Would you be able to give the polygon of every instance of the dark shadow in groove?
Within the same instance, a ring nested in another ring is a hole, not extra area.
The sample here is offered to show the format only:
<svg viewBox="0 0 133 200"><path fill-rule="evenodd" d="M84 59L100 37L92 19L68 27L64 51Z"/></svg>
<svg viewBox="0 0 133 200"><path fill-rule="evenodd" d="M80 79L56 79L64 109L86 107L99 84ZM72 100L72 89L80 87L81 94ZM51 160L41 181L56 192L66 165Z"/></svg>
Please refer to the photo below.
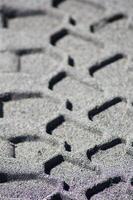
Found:
<svg viewBox="0 0 133 200"><path fill-rule="evenodd" d="M96 146L90 149L88 149L86 154L89 160L91 161L91 157L96 154L99 150L99 148L96 144Z"/></svg>
<svg viewBox="0 0 133 200"><path fill-rule="evenodd" d="M57 194L55 194L49 199L52 200L62 200L61 196L58 192Z"/></svg>
<svg viewBox="0 0 133 200"><path fill-rule="evenodd" d="M71 152L71 145L69 145L65 140L64 146L66 151Z"/></svg>
<svg viewBox="0 0 133 200"><path fill-rule="evenodd" d="M119 14L116 14L106 19L106 23L112 23L116 21L120 20L127 17L126 16L126 15L122 13L117 13Z"/></svg>
<svg viewBox="0 0 133 200"><path fill-rule="evenodd" d="M71 111L73 110L73 106L71 102L68 100L66 102L66 108Z"/></svg>
<svg viewBox="0 0 133 200"><path fill-rule="evenodd" d="M44 15L46 14L45 11L39 10L24 10L26 11L21 10L23 11L19 10L13 9L9 7L4 7L1 9L2 17L2 22L3 28L8 28L9 26L8 20L9 20L20 17L26 17L33 16Z"/></svg>
<svg viewBox="0 0 133 200"><path fill-rule="evenodd" d="M113 140L108 142L101 145L97 145L93 148L87 150L87 156L90 161L91 161L92 156L96 154L97 153L99 152L97 151L103 150L101 151L105 151L116 146L120 144L122 144L122 142L121 138L117 138Z"/></svg>
<svg viewBox="0 0 133 200"><path fill-rule="evenodd" d="M117 138L113 140L101 145L100 147L101 148L99 149L104 151L108 149L112 148L117 145L122 144L122 142L121 138Z"/></svg>
<svg viewBox="0 0 133 200"><path fill-rule="evenodd" d="M5 173L1 173L0 171L0 183L6 183L8 180L8 175Z"/></svg>
<svg viewBox="0 0 133 200"><path fill-rule="evenodd" d="M62 163L63 161L64 163L64 159L62 155L58 155L54 157L48 161L44 164L44 170L46 174L50 175L51 170Z"/></svg>
<svg viewBox="0 0 133 200"><path fill-rule="evenodd" d="M9 138L9 141L14 144L18 144L21 143L26 142L29 141L27 142L34 141L38 141L39 139L40 138L36 135L32 136L33 135L20 135L22 136L18 136Z"/></svg>
<svg viewBox="0 0 133 200"><path fill-rule="evenodd" d="M65 71L61 71L63 72L59 72L57 75L53 76L49 82L48 88L51 90L53 90L54 86L59 82L63 80L65 78L66 78L67 75Z"/></svg>
<svg viewBox="0 0 133 200"><path fill-rule="evenodd" d="M13 101L14 99L14 101L17 100L25 99L32 98L42 98L42 94L39 92L30 92L18 93L12 92L14 93L10 92L8 93L6 93L0 94L0 101L5 102Z"/></svg>
<svg viewBox="0 0 133 200"><path fill-rule="evenodd" d="M53 34L50 38L50 44L54 46L56 46L57 42L64 37L69 34L67 29L63 28L65 29L62 29L59 31Z"/></svg>
<svg viewBox="0 0 133 200"><path fill-rule="evenodd" d="M18 17L24 17L33 16L44 15L47 13L45 11L41 10L18 10L10 8L5 7L3 10L3 14L9 19L12 19Z"/></svg>
<svg viewBox="0 0 133 200"><path fill-rule="evenodd" d="M96 64L91 67L90 66L89 73L93 78L94 73L99 70L109 65L122 59L126 56L120 53L118 54L117 54L104 60L101 62Z"/></svg>
<svg viewBox="0 0 133 200"><path fill-rule="evenodd" d="M90 30L93 34L94 33L104 27L108 24L112 23L116 21L121 20L125 18L126 18L128 17L124 14L122 13L118 13L114 15L107 18L104 18L100 20L100 21L95 23L91 25L90 26Z"/></svg>
<svg viewBox="0 0 133 200"><path fill-rule="evenodd" d="M93 117L96 115L97 115L102 112L115 105L121 102L122 102L122 98L120 97L115 97L115 98L111 100L106 102L100 106L96 106L95 108L88 112L88 118L92 121L93 121Z"/></svg>
<svg viewBox="0 0 133 200"><path fill-rule="evenodd" d="M68 65L71 65L69 66L74 67L75 66L75 62L73 58L70 56L68 58Z"/></svg>
<svg viewBox="0 0 133 200"><path fill-rule="evenodd" d="M63 188L65 191L69 191L70 187L64 180L63 184Z"/></svg>
<svg viewBox="0 0 133 200"><path fill-rule="evenodd" d="M70 17L69 19L69 23L74 26L76 25L76 20L74 18Z"/></svg>
<svg viewBox="0 0 133 200"><path fill-rule="evenodd" d="M22 56L32 54L42 53L40 52L44 51L40 48L37 48L33 49L21 49L17 51L16 50L16 54L19 56Z"/></svg>
<svg viewBox="0 0 133 200"><path fill-rule="evenodd" d="M93 186L93 187L87 190L86 192L86 196L88 200L90 200L93 196L98 194L99 193L112 186L121 182L121 180L122 182L121 177L118 176L118 177L109 178L108 180Z"/></svg>
<svg viewBox="0 0 133 200"><path fill-rule="evenodd" d="M133 178L131 178L131 186L133 186Z"/></svg>
<svg viewBox="0 0 133 200"><path fill-rule="evenodd" d="M2 28L8 28L8 20L6 16L5 17L4 13L1 13L1 18Z"/></svg>
<svg viewBox="0 0 133 200"><path fill-rule="evenodd" d="M65 121L65 119L63 115L61 115L51 121L47 123L46 127L46 131L48 134L52 134L53 130L57 128L58 126L62 125Z"/></svg>
<svg viewBox="0 0 133 200"><path fill-rule="evenodd" d="M60 4L66 1L67 0L52 0L52 7L53 7L57 8Z"/></svg>
<svg viewBox="0 0 133 200"><path fill-rule="evenodd" d="M4 109L3 111L4 104L1 100L0 102L0 118L3 118L4 116Z"/></svg>
<svg viewBox="0 0 133 200"><path fill-rule="evenodd" d="M36 180L38 176L37 174L29 173L23 173L17 174L19 173L14 174L6 173L0 173L0 183L4 183L8 182L19 181L32 180Z"/></svg>
<svg viewBox="0 0 133 200"><path fill-rule="evenodd" d="M15 93L6 93L0 94L0 118L3 118L4 116L4 104L5 102L14 101L25 99L36 98L42 98L42 94L39 92L31 92L31 93L29 92L25 93L27 92L23 93L17 93L13 92Z"/></svg>

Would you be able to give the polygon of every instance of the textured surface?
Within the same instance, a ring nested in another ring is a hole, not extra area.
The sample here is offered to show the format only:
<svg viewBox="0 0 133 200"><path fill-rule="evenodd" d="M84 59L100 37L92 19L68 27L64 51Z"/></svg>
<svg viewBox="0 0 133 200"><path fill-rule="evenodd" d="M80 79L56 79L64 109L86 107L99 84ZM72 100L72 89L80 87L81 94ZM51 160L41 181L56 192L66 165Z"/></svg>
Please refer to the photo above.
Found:
<svg viewBox="0 0 133 200"><path fill-rule="evenodd" d="M0 199L39 200L43 199L50 200L133 200L133 194L133 82L133 0L127 0L51 0L0 0Z"/></svg>

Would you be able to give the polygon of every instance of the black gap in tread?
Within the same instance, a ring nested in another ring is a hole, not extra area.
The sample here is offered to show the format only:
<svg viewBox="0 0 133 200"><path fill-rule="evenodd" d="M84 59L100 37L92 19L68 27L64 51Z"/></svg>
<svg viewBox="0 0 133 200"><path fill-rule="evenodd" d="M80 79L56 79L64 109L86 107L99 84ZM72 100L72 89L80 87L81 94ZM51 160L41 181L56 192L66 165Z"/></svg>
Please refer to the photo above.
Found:
<svg viewBox="0 0 133 200"><path fill-rule="evenodd" d="M133 186L133 177L131 180L131 186Z"/></svg>
<svg viewBox="0 0 133 200"><path fill-rule="evenodd" d="M63 72L59 72L57 75L53 76L49 82L48 88L51 90L53 90L54 86L59 82L63 80L63 79L67 77L67 75L65 71L61 71Z"/></svg>
<svg viewBox="0 0 133 200"><path fill-rule="evenodd" d="M1 100L0 103L0 118L3 118L4 116L4 107L3 109L4 105L4 104Z"/></svg>
<svg viewBox="0 0 133 200"><path fill-rule="evenodd" d="M11 7L4 7L1 9L2 17L2 24L3 28L9 28L9 23L7 22L11 19L17 18L20 17L37 16L40 15L45 15L46 13L44 11L40 10L30 10L22 11L10 8Z"/></svg>
<svg viewBox="0 0 133 200"><path fill-rule="evenodd" d="M54 46L56 46L57 42L64 37L69 34L67 29L61 29L61 30L53 34L50 38L50 44Z"/></svg>
<svg viewBox="0 0 133 200"><path fill-rule="evenodd" d="M65 121L65 119L63 115L61 115L59 116L48 123L47 123L46 127L46 131L48 134L52 134L53 130L55 130L58 126L62 125Z"/></svg>
<svg viewBox="0 0 133 200"><path fill-rule="evenodd" d="M56 155L58 156L54 157L48 161L44 164L45 173L49 175L50 175L51 170L62 163L63 161L64 163L64 159L62 155Z"/></svg>
<svg viewBox="0 0 133 200"><path fill-rule="evenodd" d="M63 184L63 188L65 191L69 191L70 187L64 180Z"/></svg>
<svg viewBox="0 0 133 200"><path fill-rule="evenodd" d="M111 23L113 23L119 20L121 20L126 18L128 17L124 14L122 13L118 13L116 14L115 14L109 17L101 19L100 21L95 23L91 25L90 26L90 31L93 33L97 32L99 30L107 25Z"/></svg>
<svg viewBox="0 0 133 200"><path fill-rule="evenodd" d="M0 94L0 101L5 102L13 101L14 100L18 100L32 98L42 98L42 94L39 92L29 92L21 93L17 93L13 92L15 93L6 93Z"/></svg>
<svg viewBox="0 0 133 200"><path fill-rule="evenodd" d="M20 56L28 55L33 54L41 53L43 50L40 48L36 48L34 49L21 49L17 51L16 52L17 55Z"/></svg>
<svg viewBox="0 0 133 200"><path fill-rule="evenodd" d="M68 58L68 65L71 65L69 66L74 67L75 66L75 62L73 58L70 56Z"/></svg>
<svg viewBox="0 0 133 200"><path fill-rule="evenodd" d="M73 110L73 106L71 102L68 100L66 102L66 108L71 111Z"/></svg>
<svg viewBox="0 0 133 200"><path fill-rule="evenodd" d="M62 3L66 1L67 0L52 0L52 7L56 8Z"/></svg>
<svg viewBox="0 0 133 200"><path fill-rule="evenodd" d="M64 146L66 151L71 152L71 145L69 144L65 141Z"/></svg>
<svg viewBox="0 0 133 200"><path fill-rule="evenodd" d="M94 186L86 191L86 196L88 200L89 200L95 195L99 193L112 186L121 182L121 177L118 176L118 177L109 178L108 180L98 184Z"/></svg>
<svg viewBox="0 0 133 200"><path fill-rule="evenodd" d="M89 149L87 152L87 156L90 161L91 161L92 156L96 154L97 153L99 152L97 151L103 150L101 151L105 151L116 146L120 144L122 144L122 142L121 138L117 138L113 140L108 142L101 145L97 145L93 148Z"/></svg>
<svg viewBox="0 0 133 200"><path fill-rule="evenodd" d="M111 107L121 102L122 102L122 98L120 97L115 97L115 98L111 100L106 102L100 106L96 106L95 108L88 112L88 118L92 121L93 121L93 117L97 115Z"/></svg>
<svg viewBox="0 0 133 200"><path fill-rule="evenodd" d="M6 183L8 180L8 175L5 173L0 173L0 183Z"/></svg>
<svg viewBox="0 0 133 200"><path fill-rule="evenodd" d="M119 53L115 55L113 55L113 56L106 59L101 62L96 64L91 67L90 66L89 73L93 78L94 73L99 70L109 65L122 59L125 57L123 54Z"/></svg>
<svg viewBox="0 0 133 200"><path fill-rule="evenodd" d="M76 20L74 18L70 17L69 19L69 23L74 26L76 25Z"/></svg>
<svg viewBox="0 0 133 200"><path fill-rule="evenodd" d="M17 144L22 143L27 141L31 142L29 141L38 141L39 139L39 137L35 135L34 136L30 135L20 135L22 136L18 136L9 138L9 141L14 144Z"/></svg>

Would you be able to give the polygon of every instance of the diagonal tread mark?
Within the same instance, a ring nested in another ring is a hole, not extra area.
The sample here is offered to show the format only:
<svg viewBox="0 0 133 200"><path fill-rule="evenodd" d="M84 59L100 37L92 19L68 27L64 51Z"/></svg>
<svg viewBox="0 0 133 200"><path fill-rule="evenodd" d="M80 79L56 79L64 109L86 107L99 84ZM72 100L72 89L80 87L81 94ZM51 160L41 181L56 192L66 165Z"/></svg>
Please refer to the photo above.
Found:
<svg viewBox="0 0 133 200"><path fill-rule="evenodd" d="M93 78L94 73L99 70L109 65L122 59L125 58L125 55L121 54L123 53L119 53L117 54L116 54L106 59L99 63L97 63L91 67L89 68L89 72L90 76L92 76Z"/></svg>
<svg viewBox="0 0 133 200"><path fill-rule="evenodd" d="M124 100L120 97L116 97L111 100L106 102L100 106L97 106L93 109L88 112L88 117L92 122L93 120L94 116L97 115L111 107L123 101Z"/></svg>
<svg viewBox="0 0 133 200"><path fill-rule="evenodd" d="M108 142L101 145L97 145L93 148L87 150L87 156L90 161L91 161L92 156L96 154L97 153L99 152L97 151L103 150L101 151L105 151L116 146L120 144L122 144L122 139L121 138L117 138L113 140Z"/></svg>
<svg viewBox="0 0 133 200"><path fill-rule="evenodd" d="M116 177L110 178L109 179L103 182L96 185L95 185L91 188L86 191L86 196L88 200L89 200L95 195L114 185L119 184L122 180L120 176Z"/></svg>
<svg viewBox="0 0 133 200"><path fill-rule="evenodd" d="M46 162L45 162L44 166L44 170L46 174L50 175L51 170L62 163L63 161L64 163L64 159L62 155L58 155L54 157Z"/></svg>

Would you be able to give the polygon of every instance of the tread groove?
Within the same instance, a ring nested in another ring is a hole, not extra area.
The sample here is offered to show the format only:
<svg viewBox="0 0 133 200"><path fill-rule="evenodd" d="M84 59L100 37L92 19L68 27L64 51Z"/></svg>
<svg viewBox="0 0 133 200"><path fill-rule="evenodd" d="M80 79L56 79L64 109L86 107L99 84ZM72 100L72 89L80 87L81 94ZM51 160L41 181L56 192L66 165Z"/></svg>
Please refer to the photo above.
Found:
<svg viewBox="0 0 133 200"><path fill-rule="evenodd" d="M109 17L102 19L98 22L94 23L95 24L90 25L90 29L91 33L94 33L98 31L109 24L113 23L119 20L121 20L127 18L125 14L121 13L116 13L118 14L115 14Z"/></svg>
<svg viewBox="0 0 133 200"><path fill-rule="evenodd" d="M111 100L106 102L100 106L97 106L93 109L88 112L88 116L89 120L93 121L94 116L95 116L106 110L115 105L123 101L124 100L120 97L115 97L115 98Z"/></svg>
<svg viewBox="0 0 133 200"><path fill-rule="evenodd" d="M50 38L50 44L54 46L56 46L57 42L63 38L67 35L69 34L67 29L63 28L65 29L62 29L59 31L53 34Z"/></svg>
<svg viewBox="0 0 133 200"><path fill-rule="evenodd" d="M4 116L4 107L3 109L4 105L4 104L1 100L0 103L0 118L3 118Z"/></svg>
<svg viewBox="0 0 133 200"><path fill-rule="evenodd" d="M74 26L76 25L76 20L72 17L69 18L69 23Z"/></svg>
<svg viewBox="0 0 133 200"><path fill-rule="evenodd" d="M93 78L95 72L96 72L101 69L109 65L122 59L125 57L123 54L119 53L106 59L101 62L96 64L91 67L90 66L89 73Z"/></svg>
<svg viewBox="0 0 133 200"><path fill-rule="evenodd" d="M74 67L75 66L75 62L73 58L70 56L68 58L68 65L71 65L69 66Z"/></svg>
<svg viewBox="0 0 133 200"><path fill-rule="evenodd" d="M71 102L68 100L66 102L66 108L71 111L73 110L73 106Z"/></svg>
<svg viewBox="0 0 133 200"><path fill-rule="evenodd" d="M22 11L24 10L20 11L22 10L13 9L9 7L5 7L1 10L2 16L2 27L5 28L9 28L9 25L8 20L9 20L20 17L27 17L32 16L45 15L46 13L44 11L40 10L26 10Z"/></svg>
<svg viewBox="0 0 133 200"><path fill-rule="evenodd" d="M65 142L64 146L66 151L71 152L71 145L69 144L65 141Z"/></svg>
<svg viewBox="0 0 133 200"><path fill-rule="evenodd" d="M54 8L58 8L58 6L62 3L66 1L67 0L52 0L52 5Z"/></svg>
<svg viewBox="0 0 133 200"><path fill-rule="evenodd" d="M35 135L34 136L30 135L20 135L22 136L13 137L9 138L9 141L14 144L16 144L23 143L28 141L29 142L34 141L38 141L39 139L39 137Z"/></svg>
<svg viewBox="0 0 133 200"><path fill-rule="evenodd" d="M57 75L53 76L49 82L48 88L51 90L53 90L54 86L59 82L63 80L63 79L67 77L67 75L65 71L61 71L63 72L59 72Z"/></svg>
<svg viewBox="0 0 133 200"><path fill-rule="evenodd" d="M63 184L63 188L65 191L69 191L70 187L64 180Z"/></svg>
<svg viewBox="0 0 133 200"><path fill-rule="evenodd" d="M65 119L63 115L61 115L59 116L48 123L47 123L46 127L46 131L47 133L52 135L52 133L57 127L62 125L65 121Z"/></svg>
<svg viewBox="0 0 133 200"><path fill-rule="evenodd" d="M13 92L13 94L11 91L10 93L6 93L0 94L0 100L3 102L15 101L24 99L37 98L42 98L42 94L39 92L31 92L17 93Z"/></svg>
<svg viewBox="0 0 133 200"><path fill-rule="evenodd" d="M86 195L87 199L89 200L95 195L114 185L118 184L122 181L121 177L118 176L118 177L109 178L108 180L103 182L96 185L90 189L87 190Z"/></svg>
<svg viewBox="0 0 133 200"><path fill-rule="evenodd" d="M58 155L54 157L48 161L44 164L45 173L49 175L50 175L51 170L62 163L63 161L64 163L64 159L62 155Z"/></svg>
<svg viewBox="0 0 133 200"><path fill-rule="evenodd" d="M119 138L117 138L113 140L108 142L101 145L97 145L93 148L89 149L87 152L87 156L90 161L91 161L92 156L99 152L101 149L101 151L105 151L116 146L120 144L122 144L122 140Z"/></svg>

